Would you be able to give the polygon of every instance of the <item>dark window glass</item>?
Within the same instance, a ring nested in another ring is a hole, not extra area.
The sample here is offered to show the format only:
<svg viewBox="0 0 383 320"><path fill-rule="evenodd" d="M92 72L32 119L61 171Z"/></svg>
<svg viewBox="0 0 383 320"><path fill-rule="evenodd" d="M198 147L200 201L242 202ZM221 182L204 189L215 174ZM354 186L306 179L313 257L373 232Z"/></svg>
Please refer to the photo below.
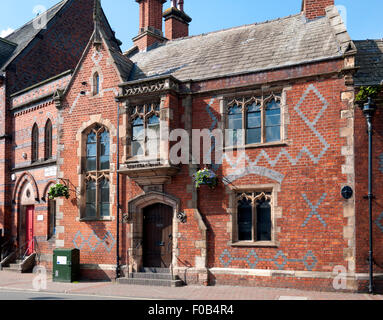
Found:
<svg viewBox="0 0 383 320"><path fill-rule="evenodd" d="M251 241L252 239L252 228L253 224L252 211L252 205L251 200L245 199L243 199L239 201L238 206L238 240L241 241Z"/></svg>
<svg viewBox="0 0 383 320"><path fill-rule="evenodd" d="M241 133L243 128L242 113L242 109L237 105L235 105L229 109L228 118L228 133L227 144L230 146L234 146L241 142Z"/></svg>
<svg viewBox="0 0 383 320"><path fill-rule="evenodd" d="M86 154L87 159L87 163L86 168L87 166L87 171L94 171L96 170L97 152L97 137L96 133L92 131L88 136L87 143L87 156Z"/></svg>
<svg viewBox="0 0 383 320"><path fill-rule="evenodd" d="M39 141L39 130L37 125L35 123L32 129L32 140L31 161L34 162L38 161L38 157Z"/></svg>
<svg viewBox="0 0 383 320"><path fill-rule="evenodd" d="M110 211L109 192L109 181L105 179L104 178L100 184L100 215L103 217L107 217L110 215Z"/></svg>
<svg viewBox="0 0 383 320"><path fill-rule="evenodd" d="M273 100L267 104L266 113L266 142L270 142L279 141L281 140L281 116L280 103L275 101L276 100Z"/></svg>
<svg viewBox="0 0 383 320"><path fill-rule="evenodd" d="M48 203L48 239L50 239L55 235L56 231L56 202L53 200L49 200Z"/></svg>
<svg viewBox="0 0 383 320"><path fill-rule="evenodd" d="M264 200L266 199L262 199L258 201L257 200L257 205L256 209L257 215L257 241L270 241L272 240L271 233L271 207L269 201Z"/></svg>
<svg viewBox="0 0 383 320"><path fill-rule="evenodd" d="M100 170L108 170L110 167L110 144L109 133L105 130L100 136Z"/></svg>
<svg viewBox="0 0 383 320"><path fill-rule="evenodd" d="M261 106L258 104L254 103L253 105L248 106L247 115L247 129L246 144L261 143L261 138L262 132L261 125L262 127L261 114Z"/></svg>
<svg viewBox="0 0 383 320"><path fill-rule="evenodd" d="M89 181L87 182L86 195L86 216L91 218L96 217L97 213L96 208L96 183L93 181Z"/></svg>
<svg viewBox="0 0 383 320"><path fill-rule="evenodd" d="M50 120L48 120L45 127L45 160L47 160L52 158L52 124Z"/></svg>

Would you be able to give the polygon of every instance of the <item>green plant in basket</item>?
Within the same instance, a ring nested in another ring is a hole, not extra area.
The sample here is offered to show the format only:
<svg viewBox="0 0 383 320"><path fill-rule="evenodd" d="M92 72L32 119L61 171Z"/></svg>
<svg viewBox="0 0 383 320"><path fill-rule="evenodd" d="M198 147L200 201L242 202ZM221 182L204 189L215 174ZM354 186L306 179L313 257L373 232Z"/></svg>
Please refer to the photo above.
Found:
<svg viewBox="0 0 383 320"><path fill-rule="evenodd" d="M213 189L217 186L218 182L218 178L216 174L212 171L206 168L205 169L199 170L194 176L196 188L198 188L202 185L206 185Z"/></svg>
<svg viewBox="0 0 383 320"><path fill-rule="evenodd" d="M70 195L69 196L69 191L68 187L62 184L59 183L51 187L48 193L49 199L53 200L56 198L64 197L67 199L69 199Z"/></svg>

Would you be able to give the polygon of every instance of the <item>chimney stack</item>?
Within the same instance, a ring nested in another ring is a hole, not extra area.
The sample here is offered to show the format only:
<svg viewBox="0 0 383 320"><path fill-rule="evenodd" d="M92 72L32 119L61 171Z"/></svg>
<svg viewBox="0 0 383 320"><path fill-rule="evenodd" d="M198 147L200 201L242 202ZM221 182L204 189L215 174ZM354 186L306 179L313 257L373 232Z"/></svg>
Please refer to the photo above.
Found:
<svg viewBox="0 0 383 320"><path fill-rule="evenodd" d="M172 0L172 4L170 8L166 10L163 14L165 21L165 37L170 40L189 36L189 24L192 20L184 11L184 0Z"/></svg>
<svg viewBox="0 0 383 320"><path fill-rule="evenodd" d="M331 6L336 5L335 4L334 0L303 0L302 5L302 11L305 15L308 20L312 20L326 15L326 11L324 10L329 6Z"/></svg>
<svg viewBox="0 0 383 320"><path fill-rule="evenodd" d="M163 5L167 0L136 0L137 3L139 3L139 33L133 40L134 44L139 48L139 51L144 51L149 47L156 43L165 41L166 40L163 36L162 27L162 19Z"/></svg>

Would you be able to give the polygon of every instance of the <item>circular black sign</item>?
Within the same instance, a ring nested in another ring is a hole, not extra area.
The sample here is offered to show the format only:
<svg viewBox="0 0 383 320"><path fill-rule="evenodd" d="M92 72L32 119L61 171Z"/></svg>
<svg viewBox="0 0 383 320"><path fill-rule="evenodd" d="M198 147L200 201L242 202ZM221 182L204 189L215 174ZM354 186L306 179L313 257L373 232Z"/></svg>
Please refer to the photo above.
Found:
<svg viewBox="0 0 383 320"><path fill-rule="evenodd" d="M353 189L351 187L347 186L346 186L342 189L341 193L344 199L348 200L349 199L353 196Z"/></svg>

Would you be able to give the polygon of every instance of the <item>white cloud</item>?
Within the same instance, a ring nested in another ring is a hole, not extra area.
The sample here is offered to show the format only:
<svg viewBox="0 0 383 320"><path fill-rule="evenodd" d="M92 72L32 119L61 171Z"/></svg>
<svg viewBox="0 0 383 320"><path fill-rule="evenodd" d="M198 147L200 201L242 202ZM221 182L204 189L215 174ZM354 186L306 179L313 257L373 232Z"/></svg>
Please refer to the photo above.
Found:
<svg viewBox="0 0 383 320"><path fill-rule="evenodd" d="M0 37L4 38L10 34L15 30L9 27L7 28L9 29L1 30L0 33Z"/></svg>

